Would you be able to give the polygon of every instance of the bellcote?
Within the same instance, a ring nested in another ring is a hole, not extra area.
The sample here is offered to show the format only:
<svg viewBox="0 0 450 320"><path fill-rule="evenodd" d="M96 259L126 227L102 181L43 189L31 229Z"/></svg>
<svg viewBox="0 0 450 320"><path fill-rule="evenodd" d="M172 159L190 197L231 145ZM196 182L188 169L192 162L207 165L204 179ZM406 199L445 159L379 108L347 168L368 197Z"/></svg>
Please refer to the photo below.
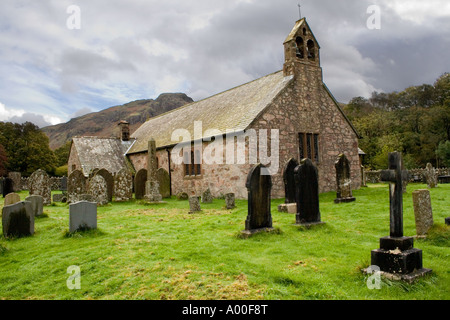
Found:
<svg viewBox="0 0 450 320"><path fill-rule="evenodd" d="M320 57L319 53L320 47L305 18L302 18L296 22L294 27L284 42L285 61L283 69L285 76L294 75L298 69L298 64L304 64L312 66L320 67Z"/></svg>

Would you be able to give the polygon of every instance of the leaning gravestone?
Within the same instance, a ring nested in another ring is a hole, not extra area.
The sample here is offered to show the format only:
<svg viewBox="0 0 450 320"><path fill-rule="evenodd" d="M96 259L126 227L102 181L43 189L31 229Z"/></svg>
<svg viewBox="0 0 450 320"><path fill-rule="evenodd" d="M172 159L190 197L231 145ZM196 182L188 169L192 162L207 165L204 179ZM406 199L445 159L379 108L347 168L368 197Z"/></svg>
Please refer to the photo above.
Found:
<svg viewBox="0 0 450 320"><path fill-rule="evenodd" d="M97 227L97 203L93 202L82 201L69 205L69 232L74 232L79 230L96 229Z"/></svg>
<svg viewBox="0 0 450 320"><path fill-rule="evenodd" d="M32 195L39 195L43 197L44 205L48 205L51 204L51 182L49 177L47 173L43 170L39 169L30 176L28 180L29 194Z"/></svg>
<svg viewBox="0 0 450 320"><path fill-rule="evenodd" d="M229 209L234 209L236 207L235 204L235 194L233 193L228 193L226 194L225 195L225 199L226 209L231 210Z"/></svg>
<svg viewBox="0 0 450 320"><path fill-rule="evenodd" d="M426 168L424 172L424 176L426 180L427 185L429 188L433 188L437 187L438 182L437 181L437 176L436 171L433 167L431 163L427 163Z"/></svg>
<svg viewBox="0 0 450 320"><path fill-rule="evenodd" d="M12 205L13 204L17 203L21 201L20 196L16 193L11 193L7 194L4 200L4 206Z"/></svg>
<svg viewBox="0 0 450 320"><path fill-rule="evenodd" d="M68 195L67 202L72 203L78 202L80 199L80 195L85 194L86 194L87 190L86 182L86 178L83 173L79 170L75 170L69 175L68 180L67 193Z"/></svg>
<svg viewBox="0 0 450 320"><path fill-rule="evenodd" d="M43 213L43 196L33 195L25 198L25 200L30 202L34 216L41 216Z"/></svg>
<svg viewBox="0 0 450 320"><path fill-rule="evenodd" d="M145 195L145 186L147 179L147 169L140 169L136 174L135 179L134 177L134 182L135 198L138 199L143 199Z"/></svg>
<svg viewBox="0 0 450 320"><path fill-rule="evenodd" d="M162 198L169 198L171 195L171 190L169 173L163 168L159 168L156 172L156 180L158 181L160 194L161 194Z"/></svg>
<svg viewBox="0 0 450 320"><path fill-rule="evenodd" d="M402 169L402 164L401 153L397 152L389 153L389 169L381 172L381 181L385 181L389 182L390 207L390 236L386 237L380 238L380 249L371 250L371 264L379 267L380 271L387 276L394 279L399 279L411 282L418 277L420 277L432 271L422 267L422 250L413 248L413 237L407 237L403 236L403 192L402 181L408 178L408 172Z"/></svg>
<svg viewBox="0 0 450 320"><path fill-rule="evenodd" d="M294 170L298 165L298 161L292 158L291 157L286 164L283 170L283 178L285 193L285 203L278 206L278 211L283 212L287 212L293 208L292 204L296 203L295 196L295 187Z"/></svg>
<svg viewBox="0 0 450 320"><path fill-rule="evenodd" d="M108 191L108 186L106 180L101 175L97 174L96 174L89 182L88 192L93 198L96 203L100 205L104 205L108 203L109 202Z"/></svg>
<svg viewBox="0 0 450 320"><path fill-rule="evenodd" d="M430 191L426 189L421 189L415 190L412 194L415 219L417 236L425 236L430 228L433 226L433 218L431 202Z"/></svg>
<svg viewBox="0 0 450 320"><path fill-rule="evenodd" d="M201 210L199 199L199 197L197 196L193 196L189 197L189 205L190 209L189 213L191 214L196 212L200 212Z"/></svg>
<svg viewBox="0 0 450 320"><path fill-rule="evenodd" d="M296 200L297 204L296 225L309 227L318 224L323 224L319 208L319 195L318 172L317 168L310 159L303 159L300 163L300 165L295 168L294 173L296 184Z"/></svg>
<svg viewBox="0 0 450 320"><path fill-rule="evenodd" d="M4 179L2 194L4 198L10 193L14 193L13 184L13 180L11 178L7 177Z"/></svg>
<svg viewBox="0 0 450 320"><path fill-rule="evenodd" d="M31 207L31 203L27 201L23 201L12 205L4 206L2 210L2 221L3 235L6 237L20 237L29 236L34 234L34 215Z"/></svg>
<svg viewBox="0 0 450 320"><path fill-rule="evenodd" d="M209 188L207 190L202 193L201 202L204 203L211 203L213 202L213 198Z"/></svg>
<svg viewBox="0 0 450 320"><path fill-rule="evenodd" d="M350 202L355 201L355 199L352 195L351 185L350 170L350 163L345 154L340 154L338 159L335 163L336 174L337 192L337 196L334 201L335 203Z"/></svg>
<svg viewBox="0 0 450 320"><path fill-rule="evenodd" d="M106 182L107 190L107 200L108 202L112 202L113 193L114 187L114 178L113 176L108 170L104 169L99 169L94 175L94 177L98 175L102 176Z"/></svg>
<svg viewBox="0 0 450 320"><path fill-rule="evenodd" d="M123 168L116 174L114 184L114 191L115 201L121 202L122 201L129 201L132 197L132 193L133 181L131 173L127 170L127 169Z"/></svg>
<svg viewBox="0 0 450 320"><path fill-rule="evenodd" d="M274 230L272 226L271 205L271 191L272 185L271 176L263 174L264 165L258 164L251 169L247 177L246 186L248 193L248 214L245 223L245 230L240 232L246 237L247 237L259 232L269 231L269 232Z"/></svg>

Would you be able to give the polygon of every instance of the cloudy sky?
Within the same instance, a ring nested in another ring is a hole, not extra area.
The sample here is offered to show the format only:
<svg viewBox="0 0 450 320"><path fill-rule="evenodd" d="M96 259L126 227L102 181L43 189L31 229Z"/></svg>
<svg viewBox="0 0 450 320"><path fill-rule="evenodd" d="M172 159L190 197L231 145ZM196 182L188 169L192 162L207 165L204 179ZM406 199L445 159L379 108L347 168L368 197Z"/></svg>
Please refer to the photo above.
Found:
<svg viewBox="0 0 450 320"><path fill-rule="evenodd" d="M0 121L24 122L29 120L40 126L65 122L74 117L140 99L154 99L164 92L185 92L195 101L282 69L283 61L283 42L299 17L298 4L320 44L324 81L339 101L346 102L354 96L369 97L372 91L400 91L409 86L431 83L443 73L450 71L450 0L194 0L94 0L0 0ZM368 28L375 16L368 8L375 4L380 10L380 29Z"/></svg>

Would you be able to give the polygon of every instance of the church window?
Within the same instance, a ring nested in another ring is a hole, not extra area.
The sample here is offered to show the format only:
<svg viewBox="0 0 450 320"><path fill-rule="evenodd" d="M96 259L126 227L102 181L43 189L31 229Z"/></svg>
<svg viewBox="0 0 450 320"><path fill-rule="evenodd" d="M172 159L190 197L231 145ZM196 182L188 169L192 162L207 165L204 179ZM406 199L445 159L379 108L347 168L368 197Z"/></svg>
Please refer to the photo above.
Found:
<svg viewBox="0 0 450 320"><path fill-rule="evenodd" d="M201 174L201 166L200 151L196 149L195 154L193 150L189 153L185 151L183 159L184 165L184 172L185 176L200 176Z"/></svg>
<svg viewBox="0 0 450 320"><path fill-rule="evenodd" d="M307 43L308 59L313 60L315 60L315 46L314 41L310 40L309 39Z"/></svg>
<svg viewBox="0 0 450 320"><path fill-rule="evenodd" d="M297 37L296 40L296 55L297 57L302 59L304 56L304 42L302 37Z"/></svg>
<svg viewBox="0 0 450 320"><path fill-rule="evenodd" d="M308 133L300 133L298 134L299 140L299 152L300 160L306 158L308 158L317 164L319 163L319 138L318 140L319 135L318 134Z"/></svg>

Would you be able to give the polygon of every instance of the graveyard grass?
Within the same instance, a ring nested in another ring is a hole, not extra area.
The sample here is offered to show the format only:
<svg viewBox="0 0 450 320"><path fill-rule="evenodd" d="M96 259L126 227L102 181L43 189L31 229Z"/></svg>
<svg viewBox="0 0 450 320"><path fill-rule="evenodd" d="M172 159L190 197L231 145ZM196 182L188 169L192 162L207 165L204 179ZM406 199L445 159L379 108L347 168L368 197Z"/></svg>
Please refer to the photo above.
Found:
<svg viewBox="0 0 450 320"><path fill-rule="evenodd" d="M224 199L214 199L213 204L202 204L202 213L188 214L188 201L178 201L174 198L166 200L166 204L148 205L140 201L107 204L98 208L98 229L69 234L68 205L59 203L44 207L44 215L35 220L35 236L18 239L6 239L0 233L0 299L225 299L229 300L252 299L276 300L315 299L372 299L409 300L450 299L450 239L450 227L444 224L444 218L449 216L450 184L430 189L435 224L427 239L415 239L413 247L423 249L423 266L434 270L432 274L412 284L381 279L380 289L370 290L367 285L368 276L360 271L369 266L371 250L379 248L379 238L389 235L389 196L387 184L369 184L368 188L352 191L357 201L350 203L334 204L335 192L320 194L321 218L326 224L307 229L295 226L295 215L277 212L277 207L284 199L272 200L272 214L275 233L256 235L246 240L240 237L247 214L247 201L236 200L237 209L224 210ZM422 184L409 184L404 199L404 235L410 236L416 235L411 191L427 188ZM69 290L67 268L72 265L79 266L81 271L81 290ZM29 194L24 190L20 195L23 200Z"/></svg>

